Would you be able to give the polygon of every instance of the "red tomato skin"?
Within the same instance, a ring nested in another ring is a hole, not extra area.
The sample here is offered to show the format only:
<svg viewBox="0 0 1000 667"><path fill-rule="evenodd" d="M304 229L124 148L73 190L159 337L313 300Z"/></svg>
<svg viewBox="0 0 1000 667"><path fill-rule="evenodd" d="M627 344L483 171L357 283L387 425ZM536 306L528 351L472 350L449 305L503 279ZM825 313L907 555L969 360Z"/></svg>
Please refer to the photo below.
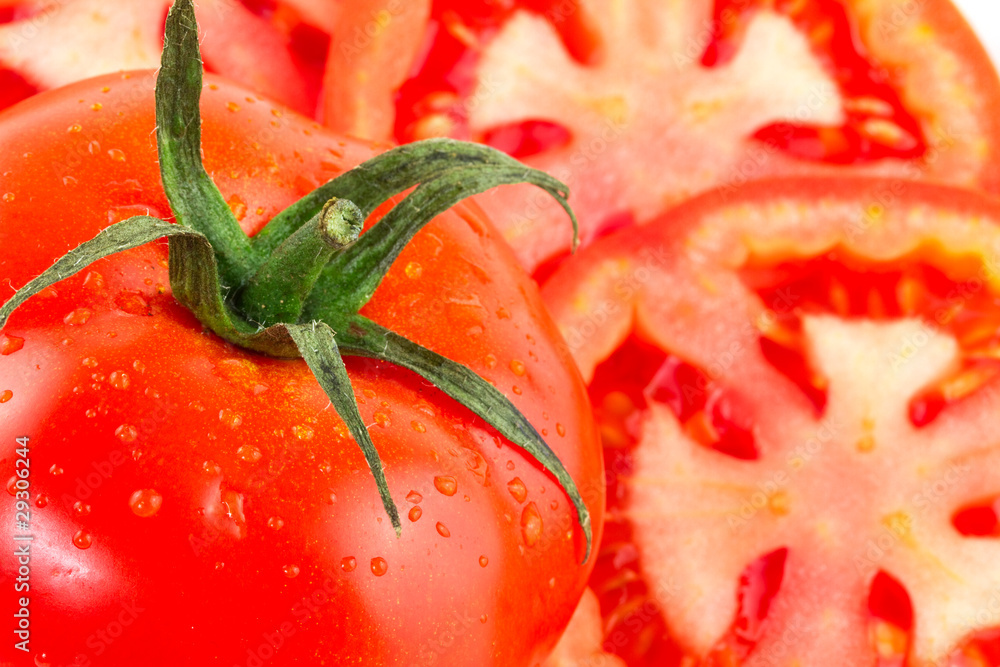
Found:
<svg viewBox="0 0 1000 667"><path fill-rule="evenodd" d="M210 334L170 297L165 244L157 243L101 261L29 302L12 316L2 335L24 339L23 348L0 358L0 383L12 396L0 406L3 481L14 475L14 438L31 437L31 652L59 665L215 665L370 664L529 665L542 661L568 620L589 574L571 504L550 475L468 412L415 375L387 364L348 358L348 369L405 525L398 540L383 510L364 459L302 362L267 359L238 350ZM443 215L413 240L363 313L470 367L498 386L536 424L582 489L600 538L604 490L601 454L584 387L535 289L487 222L470 209ZM106 76L36 96L0 116L2 199L0 217L0 300L59 257L112 222L137 213L168 214L159 179L153 130L152 72ZM245 90L208 76L202 102L205 164L248 233L310 189L374 154L372 146L339 138ZM33 659L6 642L0 654L3 664L30 665ZM4 494L0 522L14 526L14 496ZM0 565L8 576L18 571L12 549L5 549ZM152 517L139 499L163 498ZM13 609L19 594L5 586L4 606ZM517 477L528 492L522 499L507 486ZM542 530L521 523L538 512Z"/></svg>

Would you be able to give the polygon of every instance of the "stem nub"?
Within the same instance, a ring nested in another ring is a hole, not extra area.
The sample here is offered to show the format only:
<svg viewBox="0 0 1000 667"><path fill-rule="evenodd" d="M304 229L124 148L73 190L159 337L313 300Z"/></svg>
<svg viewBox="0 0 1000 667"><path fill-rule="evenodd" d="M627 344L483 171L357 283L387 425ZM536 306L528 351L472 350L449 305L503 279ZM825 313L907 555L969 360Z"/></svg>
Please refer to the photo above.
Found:
<svg viewBox="0 0 1000 667"><path fill-rule="evenodd" d="M305 302L323 271L336 254L356 241L363 227L364 217L360 209L350 200L333 198L324 205L322 211L288 237L257 269L236 299L238 309L247 320L266 326L273 324L299 322Z"/></svg>

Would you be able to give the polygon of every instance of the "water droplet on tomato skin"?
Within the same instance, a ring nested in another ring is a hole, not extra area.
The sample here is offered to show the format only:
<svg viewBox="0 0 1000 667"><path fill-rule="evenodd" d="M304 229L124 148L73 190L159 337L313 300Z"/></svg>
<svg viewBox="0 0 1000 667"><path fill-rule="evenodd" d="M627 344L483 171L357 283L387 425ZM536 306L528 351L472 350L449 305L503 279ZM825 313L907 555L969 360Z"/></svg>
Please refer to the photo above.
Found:
<svg viewBox="0 0 1000 667"><path fill-rule="evenodd" d="M108 378L111 385L114 388L122 391L127 390L130 386L131 380L127 373L120 371L113 371Z"/></svg>
<svg viewBox="0 0 1000 667"><path fill-rule="evenodd" d="M517 376L524 376L526 372L526 367L524 363L519 360L515 359L510 362L510 368L513 373Z"/></svg>
<svg viewBox="0 0 1000 667"><path fill-rule="evenodd" d="M488 615L486 614L482 614L480 618L480 622L484 624L487 623L488 619Z"/></svg>
<svg viewBox="0 0 1000 667"><path fill-rule="evenodd" d="M542 534L543 525L541 516L534 502L530 502L522 511L521 520L522 533L525 543L529 547L533 547L537 544Z"/></svg>
<svg viewBox="0 0 1000 667"><path fill-rule="evenodd" d="M90 514L92 509L91 505L82 501L77 501L73 506L72 510L75 517L80 518L84 517Z"/></svg>
<svg viewBox="0 0 1000 667"><path fill-rule="evenodd" d="M48 496L44 494L40 494L36 497L35 504L37 507L42 508L46 507L49 501Z"/></svg>
<svg viewBox="0 0 1000 667"><path fill-rule="evenodd" d="M436 525L436 529L439 535L443 537L447 538L451 536L450 530L442 523L438 522Z"/></svg>
<svg viewBox="0 0 1000 667"><path fill-rule="evenodd" d="M510 494L518 503L522 503L526 500L527 494L527 490L523 482L517 476L507 483L507 487Z"/></svg>
<svg viewBox="0 0 1000 667"><path fill-rule="evenodd" d="M6 356L18 351L23 348L24 342L23 338L8 334L4 334L0 339L0 355Z"/></svg>
<svg viewBox="0 0 1000 667"><path fill-rule="evenodd" d="M153 516L158 512L162 505L163 497L154 489L142 489L134 492L129 499L129 504L134 514L142 518L148 518Z"/></svg>
<svg viewBox="0 0 1000 667"><path fill-rule="evenodd" d="M15 199L15 194L12 192L6 192L2 197L3 201L6 203L10 203L14 201Z"/></svg>
<svg viewBox="0 0 1000 667"><path fill-rule="evenodd" d="M341 569L345 572L352 572L356 567L357 563L355 557L344 557L341 562Z"/></svg>
<svg viewBox="0 0 1000 667"><path fill-rule="evenodd" d="M81 361L82 365L88 368L94 368L98 366L99 362L95 357L86 357Z"/></svg>
<svg viewBox="0 0 1000 667"><path fill-rule="evenodd" d="M9 390L3 390L0 394L0 404L9 402L13 397L13 391Z"/></svg>
<svg viewBox="0 0 1000 667"><path fill-rule="evenodd" d="M51 667L51 662L48 654L44 653L40 653L35 656L34 661L36 667Z"/></svg>
<svg viewBox="0 0 1000 667"><path fill-rule="evenodd" d="M263 455L259 448L253 445L244 445L239 447L236 453L240 460L247 463L255 463L261 460Z"/></svg>
<svg viewBox="0 0 1000 667"><path fill-rule="evenodd" d="M73 544L78 548L82 550L88 549L92 544L92 538L88 532L84 530L80 530L73 536L72 540Z"/></svg>
<svg viewBox="0 0 1000 667"><path fill-rule="evenodd" d="M421 494L414 490L412 490L407 494L406 499L407 501L415 504L419 504L423 498Z"/></svg>
<svg viewBox="0 0 1000 667"><path fill-rule="evenodd" d="M388 567L387 561L381 557L376 557L371 559L370 565L371 571L375 576L380 577L387 573Z"/></svg>
<svg viewBox="0 0 1000 667"><path fill-rule="evenodd" d="M419 506L415 506L410 509L408 513L408 517L411 522L416 522L422 515L422 510Z"/></svg>
<svg viewBox="0 0 1000 667"><path fill-rule="evenodd" d="M483 555L479 557L479 562L480 566L484 568L487 567L489 560L487 556Z"/></svg>
<svg viewBox="0 0 1000 667"><path fill-rule="evenodd" d="M214 564L214 568L216 571L220 571L224 569L225 565L225 563L221 561L219 561Z"/></svg>
<svg viewBox="0 0 1000 667"><path fill-rule="evenodd" d="M63 468L57 465L58 464L54 464L49 468L49 473L55 476L62 475L64 472Z"/></svg>
<svg viewBox="0 0 1000 667"><path fill-rule="evenodd" d="M134 426L127 424L122 424L116 428L115 435L120 441L127 443L135 441L138 435L138 430Z"/></svg>
<svg viewBox="0 0 1000 667"><path fill-rule="evenodd" d="M276 531L280 530L285 524L284 520L279 516L276 515L269 518L267 522L268 527Z"/></svg>
<svg viewBox="0 0 1000 667"><path fill-rule="evenodd" d="M73 326L80 326L86 324L94 313L88 308L83 308L77 308L66 315L63 319L65 324Z"/></svg>
<svg viewBox="0 0 1000 667"><path fill-rule="evenodd" d="M287 578L294 578L299 575L301 570L300 567L294 564L291 564L283 566L282 570L284 574Z"/></svg>
<svg viewBox="0 0 1000 667"><path fill-rule="evenodd" d="M448 476L439 476L434 478L434 487L442 494L448 496L454 496L457 491L457 481L454 477Z"/></svg>
<svg viewBox="0 0 1000 667"><path fill-rule="evenodd" d="M12 496L16 496L18 490L16 484L19 478L16 475L11 477L8 481L6 486L8 493Z"/></svg>
<svg viewBox="0 0 1000 667"><path fill-rule="evenodd" d="M118 162L126 162L126 155L122 150L118 149L109 149L108 154L112 160Z"/></svg>

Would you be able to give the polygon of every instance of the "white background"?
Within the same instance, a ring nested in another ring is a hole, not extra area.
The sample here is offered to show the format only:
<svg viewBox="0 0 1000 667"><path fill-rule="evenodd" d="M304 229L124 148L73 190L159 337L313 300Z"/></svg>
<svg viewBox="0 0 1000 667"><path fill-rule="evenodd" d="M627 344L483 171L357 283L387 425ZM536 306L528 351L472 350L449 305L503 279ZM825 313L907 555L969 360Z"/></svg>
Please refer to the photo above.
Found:
<svg viewBox="0 0 1000 667"><path fill-rule="evenodd" d="M994 63L1000 70L1000 0L955 0L955 4L961 9L969 22L977 32L991 55Z"/></svg>

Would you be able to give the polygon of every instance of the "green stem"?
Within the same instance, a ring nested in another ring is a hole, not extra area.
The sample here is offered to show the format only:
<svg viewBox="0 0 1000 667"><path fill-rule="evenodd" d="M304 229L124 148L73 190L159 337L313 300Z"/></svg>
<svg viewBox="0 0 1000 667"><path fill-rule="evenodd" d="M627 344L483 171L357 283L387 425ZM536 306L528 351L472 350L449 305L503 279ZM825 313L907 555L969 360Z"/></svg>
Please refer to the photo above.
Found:
<svg viewBox="0 0 1000 667"><path fill-rule="evenodd" d="M356 205L346 199L333 199L324 206L322 211L285 240L262 264L248 281L244 289L236 298L236 303L246 319L266 326L273 324L299 321L305 302L324 268L339 251L356 241L363 227L364 217Z"/></svg>

